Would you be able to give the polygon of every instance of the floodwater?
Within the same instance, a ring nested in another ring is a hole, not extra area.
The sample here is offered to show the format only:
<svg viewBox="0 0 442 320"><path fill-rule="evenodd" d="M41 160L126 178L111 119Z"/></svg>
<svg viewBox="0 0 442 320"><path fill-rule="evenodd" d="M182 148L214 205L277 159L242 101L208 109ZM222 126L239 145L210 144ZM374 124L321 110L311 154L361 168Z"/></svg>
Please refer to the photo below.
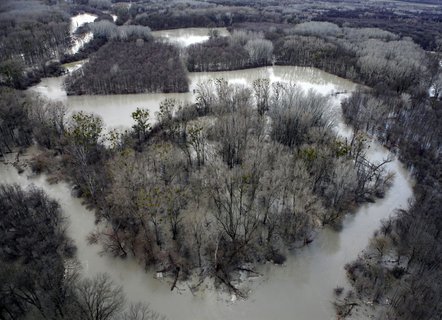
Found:
<svg viewBox="0 0 442 320"><path fill-rule="evenodd" d="M209 38L209 31L216 32L218 36L228 36L230 32L225 28L214 28L210 29L206 28L187 28L183 29L176 29L155 31L151 32L154 37L162 39L167 42L174 44L180 47L186 47L190 45L207 41ZM95 22L94 21L98 16L88 13L83 13L72 17L71 20L70 30L71 36L81 26L87 23ZM74 36L73 41L73 45L70 49L70 53L74 54L80 50L83 46L93 39L93 35L92 32L88 32L81 36ZM116 15L111 14L114 24L117 19Z"/></svg>
<svg viewBox="0 0 442 320"><path fill-rule="evenodd" d="M314 68L287 66L274 66L251 69L222 72L189 73L190 93L159 93L112 95L99 95L67 96L63 83L64 77L46 78L29 90L40 94L48 99L65 102L71 112L82 111L94 113L101 116L108 129L129 127L133 124L131 114L138 108L148 108L152 117L158 112L160 103L166 98L170 98L185 102L191 102L194 97L193 92L199 83L203 83L209 80L222 78L232 83L250 85L255 79L266 78L272 81L280 81L291 82L305 90L313 89L324 94L353 90L357 86L351 82ZM337 100L345 95L339 95L330 99Z"/></svg>
<svg viewBox="0 0 442 320"><path fill-rule="evenodd" d="M169 43L176 44L181 47L186 47L190 45L207 41L209 38L209 31L217 32L218 36L227 36L230 34L226 28L215 28L211 29L203 28L185 28L183 29L173 29L167 30L153 31L152 33L154 37L163 38Z"/></svg>
<svg viewBox="0 0 442 320"><path fill-rule="evenodd" d="M73 33L80 27L86 23L90 23L94 21L97 17L97 16L92 14L86 13L82 14L79 14L71 18L71 24L70 29L71 33Z"/></svg>
<svg viewBox="0 0 442 320"><path fill-rule="evenodd" d="M71 20L70 31L72 36L74 33L78 28L86 23L90 23L94 21L97 17L97 16L92 14L86 13L82 14L80 14L75 16L71 18ZM88 32L84 35L80 36L73 36L73 45L70 49L70 54L74 54L80 50L84 45L93 39L93 35L92 32Z"/></svg>
<svg viewBox="0 0 442 320"><path fill-rule="evenodd" d="M320 230L313 243L290 254L284 266L268 264L258 267L263 275L252 282L252 289L248 299L226 302L225 296L211 289L195 296L187 290L170 292L170 285L154 278L153 272L146 272L132 259L123 260L99 255L99 247L86 245L86 236L95 228L93 213L84 207L79 199L71 197L69 185L63 183L49 185L43 176L28 179L25 174L19 175L12 166L0 165L1 182L17 183L25 187L32 183L42 188L52 197L60 202L64 212L71 222L68 235L73 238L78 248L78 257L84 267L84 275L89 276L102 272L108 272L114 281L122 286L130 301L148 302L153 309L168 316L171 320L246 319L311 320L334 319L333 300L333 289L337 286L347 286L344 265L354 259L366 247L371 236L380 225L380 220L389 217L396 208L405 208L412 193L412 180L399 161L388 163L388 169L395 173L394 183L383 199L363 205L353 214L348 214L344 220L342 231L335 231L327 228ZM294 83L305 91L311 89L327 95L338 92L355 90L356 84L313 68L279 67L269 67L227 72L189 73L191 93L177 94L152 94L93 96L67 96L62 87L62 78L47 78L31 89L51 99L64 101L72 111L82 110L99 114L108 127L127 127L133 124L129 115L138 107L148 108L154 114L161 100L168 98L191 101L193 91L198 83L213 78L223 78L229 82L250 85L256 78L267 78L273 81L285 81ZM339 101L348 94L330 95L333 108L337 116L337 132L347 137L352 131L341 122ZM371 142L367 157L372 160L380 160L388 156L388 151L376 142ZM186 284L178 284L182 289L186 288Z"/></svg>

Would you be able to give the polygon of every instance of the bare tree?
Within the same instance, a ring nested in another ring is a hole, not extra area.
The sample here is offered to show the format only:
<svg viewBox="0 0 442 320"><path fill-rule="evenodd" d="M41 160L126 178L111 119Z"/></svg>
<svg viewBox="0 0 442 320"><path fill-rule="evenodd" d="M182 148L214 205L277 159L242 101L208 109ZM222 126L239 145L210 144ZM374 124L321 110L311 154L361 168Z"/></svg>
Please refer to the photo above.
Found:
<svg viewBox="0 0 442 320"><path fill-rule="evenodd" d="M433 96L437 99L441 99L442 97L442 73L439 73L435 78L432 83L432 87L433 93L432 91Z"/></svg>
<svg viewBox="0 0 442 320"><path fill-rule="evenodd" d="M207 154L206 156L207 150L207 142L206 133L203 127L198 125L192 125L188 130L188 143L191 147L196 156L196 162L198 167L204 165L206 160Z"/></svg>
<svg viewBox="0 0 442 320"><path fill-rule="evenodd" d="M100 274L92 279L84 279L78 284L76 289L77 297L76 303L82 319L93 320L109 320L118 315L123 310L125 303L125 298L121 287L118 287L113 284L108 275L104 274Z"/></svg>
<svg viewBox="0 0 442 320"><path fill-rule="evenodd" d="M253 40L249 40L245 46L245 48L249 54L250 59L253 65L264 65L268 64L272 62L273 54L273 44L271 41L263 39L257 39Z"/></svg>
<svg viewBox="0 0 442 320"><path fill-rule="evenodd" d="M231 260L245 249L256 236L261 217L261 212L256 209L255 202L257 187L256 172L248 172L235 167L233 170L217 169L213 168L211 172L212 178L208 183L209 193L213 201L214 207L214 217L218 224L220 229L231 245L225 249L230 252L229 260Z"/></svg>
<svg viewBox="0 0 442 320"><path fill-rule="evenodd" d="M312 91L305 93L291 86L280 86L274 94L275 97L272 103L270 115L272 119L272 139L288 146L299 146L306 142L308 137L308 132L315 128L324 128L328 130L333 126L333 118L329 112L329 108L327 98Z"/></svg>
<svg viewBox="0 0 442 320"><path fill-rule="evenodd" d="M270 83L268 79L258 79L253 82L254 96L255 94L255 96L258 113L258 114L262 116L263 115L269 110L270 98Z"/></svg>
<svg viewBox="0 0 442 320"><path fill-rule="evenodd" d="M121 320L165 320L168 319L164 316L152 310L148 305L140 303L135 303L137 304L131 304L126 312L122 315Z"/></svg>

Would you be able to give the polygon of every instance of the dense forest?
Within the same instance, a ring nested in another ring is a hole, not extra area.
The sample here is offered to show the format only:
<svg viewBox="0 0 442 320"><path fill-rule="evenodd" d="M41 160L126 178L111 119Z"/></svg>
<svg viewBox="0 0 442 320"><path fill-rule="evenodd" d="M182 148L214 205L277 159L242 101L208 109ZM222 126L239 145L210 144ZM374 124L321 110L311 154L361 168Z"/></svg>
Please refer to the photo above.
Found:
<svg viewBox="0 0 442 320"><path fill-rule="evenodd" d="M246 23L257 23L261 25L267 23L286 24L295 24L310 21L323 21L335 23L341 27L351 27L355 28L376 27L389 31L403 37L409 37L426 50L436 50L442 45L441 26L442 12L440 6L429 7L425 4L408 4L397 1L383 2L382 9L377 1L347 1L341 6L337 6L335 1L321 1L311 0L307 1L293 0L285 1L283 4L277 1L235 0L213 0L201 2L193 1L172 1L164 2L139 0L141 1L131 1L131 6L120 5L113 7L114 12L118 17L117 24L131 24L149 26L154 30L190 27L235 27L239 24Z"/></svg>
<svg viewBox="0 0 442 320"><path fill-rule="evenodd" d="M189 71L213 71L242 69L252 67L256 67L270 65L273 60L273 43L265 38L262 33L239 30L233 32L232 36L228 37L220 37L215 34L211 36L209 40L201 44L194 44L187 49L187 67Z"/></svg>
<svg viewBox="0 0 442 320"><path fill-rule="evenodd" d="M1 1L0 6L0 54L1 58L0 67L0 85L4 85L22 89L39 81L42 76L57 75L61 73L60 65L56 61L70 45L69 30L70 20L68 14L57 8L45 5L37 1Z"/></svg>
<svg viewBox="0 0 442 320"><path fill-rule="evenodd" d="M28 115L27 111L31 101L24 93L7 88L0 87L0 94L1 98L0 103L0 134L1 132L0 139L1 139L0 146L0 154L3 156L10 153L18 147L22 148L30 146L32 143L32 129L31 124L28 120Z"/></svg>
<svg viewBox="0 0 442 320"><path fill-rule="evenodd" d="M188 91L187 75L182 62L179 57L177 49L171 45L139 39L135 41L111 41L99 49L82 68L69 75L65 83L67 93L76 95L87 94L120 94L154 92L184 92Z"/></svg>
<svg viewBox="0 0 442 320"><path fill-rule="evenodd" d="M188 91L187 75L183 64L180 58L178 49L165 43L154 41L149 28L138 26L118 26L107 20L101 20L88 25L88 29L93 33L94 42L78 54L83 54L91 49L97 51L89 56L89 61L80 69L68 75L65 84L67 94L81 95L86 94L120 94L154 92L184 92Z"/></svg>
<svg viewBox="0 0 442 320"><path fill-rule="evenodd" d="M381 11L376 3L347 1L342 9L332 2L287 1L283 6L277 1L220 0L202 1L133 1L129 3L104 0L45 1L25 0L0 3L0 156L19 151L37 143L40 152L29 162L34 173L47 173L52 181L67 180L87 203L96 210L97 230L88 237L90 244L99 244L110 256L135 258L145 269L152 267L173 277L175 283L197 273L200 279L213 278L216 284L243 297L247 295L235 286L241 272L254 274L254 265L267 262L284 263L289 248L299 248L313 241L313 230L328 225L338 228L344 215L364 202L383 197L393 178L384 168L390 159L375 164L367 160L367 137L373 137L397 155L413 175L416 183L409 207L399 210L383 222L360 257L344 266L354 289L335 288L337 316L356 315L367 304L378 319L441 319L441 202L442 72L440 62L442 46L441 8L397 1L385 4ZM75 247L65 233L67 227L59 205L38 189L1 185L0 190L0 242L0 279L0 318L9 319L160 319L159 315L143 305L126 305L123 292L105 275L82 279L75 258ZM132 114L133 126L124 132L106 130L102 118L84 112L70 113L65 106L16 89L25 89L45 76L62 74L60 63L89 58L89 62L66 77L65 90L71 95L188 91L187 72L231 70L276 64L315 67L364 85L342 102L343 119L355 131L348 141L336 135L328 97L312 92L304 92L292 84L272 83L267 79L258 79L249 87L230 84L219 78L198 85L194 93L197 102L188 104L166 98L155 116L140 107ZM231 35L222 38L212 30L208 41L181 49L153 39L150 30L199 26L203 27L228 26ZM69 52L73 35L69 34L70 15L84 12L96 14L99 19L78 29L78 34L93 33L93 40L73 56ZM111 14L118 16L114 24Z"/></svg>

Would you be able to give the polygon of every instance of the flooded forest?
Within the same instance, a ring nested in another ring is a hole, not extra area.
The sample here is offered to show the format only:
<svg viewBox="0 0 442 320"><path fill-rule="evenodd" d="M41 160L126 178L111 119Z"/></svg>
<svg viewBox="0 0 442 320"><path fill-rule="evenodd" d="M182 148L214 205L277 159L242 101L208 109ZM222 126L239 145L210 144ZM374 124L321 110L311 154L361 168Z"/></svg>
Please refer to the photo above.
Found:
<svg viewBox="0 0 442 320"><path fill-rule="evenodd" d="M0 4L0 319L176 320L193 319L377 319L434 320L442 318L442 211L441 175L442 135L442 6L437 0L415 1L347 1L181 0L4 0Z"/></svg>

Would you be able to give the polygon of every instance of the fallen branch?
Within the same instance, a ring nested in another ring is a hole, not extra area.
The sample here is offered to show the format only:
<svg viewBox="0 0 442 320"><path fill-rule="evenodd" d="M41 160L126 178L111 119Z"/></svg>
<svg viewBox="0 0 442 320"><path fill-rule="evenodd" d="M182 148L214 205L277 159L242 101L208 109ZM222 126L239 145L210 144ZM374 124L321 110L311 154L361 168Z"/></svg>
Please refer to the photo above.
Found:
<svg viewBox="0 0 442 320"><path fill-rule="evenodd" d="M243 271L255 274L261 276L263 275L253 270L247 268L237 267L236 269L240 271Z"/></svg>
<svg viewBox="0 0 442 320"><path fill-rule="evenodd" d="M357 303L345 303L341 304L335 303L335 306L337 311L338 319L344 319L351 314L352 311L354 307L360 305Z"/></svg>
<svg viewBox="0 0 442 320"><path fill-rule="evenodd" d="M238 296L244 299L246 298L246 296L242 291L237 288L229 281L223 277L218 274L216 274L216 277L231 290ZM223 272L224 276L227 276L223 270L220 270Z"/></svg>
<svg viewBox="0 0 442 320"><path fill-rule="evenodd" d="M171 288L171 291L173 291L176 286L179 276L180 272L180 267L177 267L174 281Z"/></svg>

